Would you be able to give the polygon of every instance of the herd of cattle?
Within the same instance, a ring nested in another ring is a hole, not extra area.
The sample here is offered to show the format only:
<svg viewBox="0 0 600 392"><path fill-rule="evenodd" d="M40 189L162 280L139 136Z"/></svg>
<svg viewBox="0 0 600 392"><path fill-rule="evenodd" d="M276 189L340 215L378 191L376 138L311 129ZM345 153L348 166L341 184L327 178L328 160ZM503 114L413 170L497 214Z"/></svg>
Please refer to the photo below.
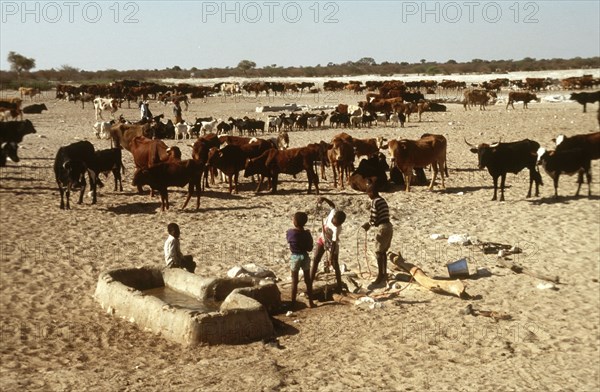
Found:
<svg viewBox="0 0 600 392"><path fill-rule="evenodd" d="M116 190L121 190L122 148L131 153L136 169L132 181L141 193L145 184L161 195L161 210L169 209L168 188L188 186L187 198L182 208L186 207L193 194L197 197L196 210L199 206L201 191L213 184L217 172L227 178L230 193L238 192L239 173L243 171L244 177L257 176L256 193L260 192L263 182L267 179L269 192L277 193L280 174L295 175L305 171L308 182L308 192L319 192L319 180L327 180L326 166L331 166L334 187L344 188L344 180L354 189L364 192L369 181L384 189L390 181L410 189L411 184L427 183L424 168L431 167L433 175L428 187L432 189L439 173L443 189L448 172L446 161L447 141L443 135L425 134L416 140L400 139L388 141L382 138L358 139L343 131L328 142L322 141L297 148L289 148L289 130L321 127L329 117L330 126L351 128L384 123L402 126L412 113L417 113L420 119L424 111L446 111L445 105L427 101L419 91L409 90L408 83L389 81L378 84L378 93L370 92L356 105L338 105L332 113L307 113L271 116L265 121L247 118L224 120L198 117L194 123L163 123L160 116L143 116L141 121L130 123L123 119L98 122L93 126L97 137L111 140L114 148L97 151L89 141L81 141L60 148L55 157L54 170L61 197L60 208L70 209L70 190L80 190L78 202L82 203L88 177L92 195L92 203L96 203L96 187L100 185L99 174L113 172ZM571 137L557 136L555 151L546 151L536 142L528 139L516 142L473 145L464 140L478 156L479 169L487 168L493 179L495 201L500 178L500 200L503 201L506 173L517 173L527 167L530 174L529 198L535 182L537 197L542 180L536 166L541 165L553 180L556 197L559 174L579 174L577 195L585 173L591 195L591 160L600 159L600 132ZM24 136L36 132L30 120L0 122L0 165L5 166L7 158L18 163L17 149ZM102 111L116 112L120 101L108 91L74 91L63 85L57 88L57 97L89 96L94 104L96 116L102 117ZM126 86L131 99L153 92L165 103L171 100L187 104L187 91L179 90L170 93L154 90L132 93L134 88L150 88L150 85L111 85L112 91L121 91ZM14 117L23 113L39 113L47 109L44 103L21 108L22 98L0 100L0 111ZM495 94L492 90L470 89L465 91L463 104L466 109L477 105L482 109ZM180 148L167 146L161 138L196 138L192 148L192 159L182 160ZM507 107L517 100L526 104L538 97L531 92L513 92L509 93ZM600 92L572 93L572 98L584 105L600 100ZM239 85L222 83L219 90L235 94ZM267 128L278 136L267 140L260 138ZM273 87L258 83L251 92ZM326 82L326 90L340 87ZM389 151L391 169L383 152ZM311 89L312 85L306 84L293 87ZM358 168L354 164L355 160L361 158ZM32 96L31 92L21 91L21 94ZM240 136L230 135L236 129ZM96 97L100 93L110 98Z"/></svg>

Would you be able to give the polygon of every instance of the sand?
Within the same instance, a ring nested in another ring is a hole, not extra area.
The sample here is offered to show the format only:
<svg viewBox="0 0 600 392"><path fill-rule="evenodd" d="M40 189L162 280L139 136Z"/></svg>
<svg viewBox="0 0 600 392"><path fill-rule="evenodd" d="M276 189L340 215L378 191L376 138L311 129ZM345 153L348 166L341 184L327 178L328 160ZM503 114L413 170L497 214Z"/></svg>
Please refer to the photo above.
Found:
<svg viewBox="0 0 600 392"><path fill-rule="evenodd" d="M124 192L112 192L112 177L91 206L89 197L69 211L59 210L59 197L51 166L58 147L87 138L99 149L109 147L109 141L97 140L92 133L93 109L47 97L37 101L46 103L50 110L41 115L29 115L38 133L26 137L20 148L21 163L11 163L0 171L1 256L0 295L1 334L0 381L3 390L84 390L161 391L165 390L256 391L426 390L493 391L518 390L589 391L599 389L599 348L600 162L593 162L592 198L583 186L583 197L575 198L575 177L561 177L558 202L553 199L551 180L544 172L540 197L527 198L528 172L507 176L506 202L492 202L492 180L487 172L476 170L477 159L463 142L463 136L473 143L533 139L550 148L557 133L574 134L598 131L596 105L590 105L586 114L577 103L532 103L527 111L520 104L507 112L502 104L483 110L464 111L462 106L450 104L446 113L424 113L423 122L408 122L406 128L376 127L349 130L354 137L417 137L426 132L446 135L450 173L445 191L414 187L410 194L400 191L384 194L391 208L395 233L391 246L431 276L447 276L446 263L467 256L471 272L485 266L493 276L465 281L472 300L438 295L401 281L404 290L372 310L333 302L319 303L316 309L299 309L290 317L276 315L279 346L259 342L237 346L206 346L187 349L103 312L92 296L101 270L144 265L163 266L162 249L169 221L181 225L183 252L194 254L198 264L197 275L222 277L231 266L253 262L273 270L282 280L281 287L286 299L289 279L285 233L296 210L306 210L310 216L308 227L316 235L319 219L328 211L316 209L316 195L306 195L306 177L282 176L279 195L255 195L249 179L242 179L239 195L227 195L225 184L218 184L202 195L200 211L178 211L186 195L183 189L171 190L172 210L161 214L158 199L136 194L131 182L134 165L130 154L124 151ZM321 191L349 214L342 234L340 259L351 271L366 270L363 233L359 228L368 218L368 196L348 189L334 189L331 182L322 182ZM257 105L291 102L316 104L356 103L362 96L345 93L267 99L210 97L206 102L195 99L183 118L191 120L196 116L265 116L253 112ZM538 272L560 277L559 290L536 288L543 281L498 267L495 255L485 255L476 247L449 246L445 241L429 239L431 234L468 234L480 240L519 246L525 252L511 259ZM290 133L292 148L321 140L329 141L340 130L322 129ZM469 303L475 308L510 314L512 321L496 321L461 313ZM170 145L179 145L187 158L191 156L190 141L166 141ZM132 120L139 118L138 109L125 107L117 112ZM152 102L152 113L171 115L171 108ZM367 252L372 271L377 269L372 251Z"/></svg>

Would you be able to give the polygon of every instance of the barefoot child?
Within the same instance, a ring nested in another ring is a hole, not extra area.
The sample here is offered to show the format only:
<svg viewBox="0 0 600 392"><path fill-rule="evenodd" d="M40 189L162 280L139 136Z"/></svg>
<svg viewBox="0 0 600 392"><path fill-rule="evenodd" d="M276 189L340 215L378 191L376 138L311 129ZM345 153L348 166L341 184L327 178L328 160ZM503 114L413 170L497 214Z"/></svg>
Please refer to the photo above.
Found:
<svg viewBox="0 0 600 392"><path fill-rule="evenodd" d="M381 197L376 188L375 184L368 184L367 193L371 201L370 217L369 221L362 225L362 228L367 231L374 226L376 230L376 246L375 250L378 267L378 274L376 280L372 283L375 285L385 285L387 281L387 264L386 253L390 247L393 234L393 227L390 222L390 216L389 207L385 199Z"/></svg>
<svg viewBox="0 0 600 392"><path fill-rule="evenodd" d="M164 252L167 268L183 268L192 273L194 273L197 264L193 261L193 257L189 255L184 256L180 249L180 231L179 226L175 223L170 223L167 227L169 235L164 245Z"/></svg>
<svg viewBox="0 0 600 392"><path fill-rule="evenodd" d="M289 245L291 253L290 261L292 276L292 291L291 293L292 307L296 306L296 299L299 276L299 270L302 269L306 286L306 292L311 309L314 305L312 298L312 284L309 273L310 267L310 257L308 252L313 249L313 240L310 231L303 229L308 220L307 214L303 212L296 212L293 218L294 228L289 229L286 234L287 241Z"/></svg>
<svg viewBox="0 0 600 392"><path fill-rule="evenodd" d="M322 231L318 238L313 264L311 270L311 282L314 282L318 268L319 263L326 250L329 251L331 263L334 269L336 278L336 290L341 294L343 286L341 279L341 274L338 257L339 253L339 239L342 229L342 225L345 221L346 215L343 211L336 209L335 204L330 200L324 197L320 197L316 200L319 207L324 201L332 208L328 216L322 223Z"/></svg>

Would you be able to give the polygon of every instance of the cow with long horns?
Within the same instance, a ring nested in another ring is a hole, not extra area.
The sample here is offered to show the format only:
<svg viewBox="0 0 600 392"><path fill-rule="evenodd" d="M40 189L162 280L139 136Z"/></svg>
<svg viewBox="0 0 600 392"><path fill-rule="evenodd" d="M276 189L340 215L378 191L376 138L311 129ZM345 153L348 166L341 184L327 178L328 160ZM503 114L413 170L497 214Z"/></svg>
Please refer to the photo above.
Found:
<svg viewBox="0 0 600 392"><path fill-rule="evenodd" d="M504 201L504 191L506 175L508 172L516 174L525 168L529 168L530 178L529 190L526 198L531 197L532 185L535 180L536 186L536 191L535 196L539 196L539 185L543 185L542 178L536 167L537 155L540 144L534 141L527 139L521 141L505 143L498 142L490 145L483 143L476 146L470 143L465 138L465 143L471 147L470 151L478 155L478 165L479 169L487 168L493 179L494 187L494 193L492 201L497 200L498 177L501 177L500 192L501 192L500 201Z"/></svg>

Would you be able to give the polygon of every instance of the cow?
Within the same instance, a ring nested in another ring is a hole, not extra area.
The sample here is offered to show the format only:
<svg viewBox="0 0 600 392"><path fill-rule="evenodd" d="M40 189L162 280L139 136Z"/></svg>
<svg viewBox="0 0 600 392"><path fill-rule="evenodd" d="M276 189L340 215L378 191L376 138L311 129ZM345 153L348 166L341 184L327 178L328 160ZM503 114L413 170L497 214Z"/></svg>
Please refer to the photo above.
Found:
<svg viewBox="0 0 600 392"><path fill-rule="evenodd" d="M508 95L508 101L506 107L507 111L509 104L514 110L514 102L522 101L524 109L528 108L528 103L534 100L538 102L541 100L535 94L528 92L519 92L511 91Z"/></svg>
<svg viewBox="0 0 600 392"><path fill-rule="evenodd" d="M188 185L188 191L186 199L180 210L185 209L194 191L196 191L197 197L196 210L199 210L200 202L200 198L201 178L204 165L192 159L189 160L179 161L162 162L150 167L141 170L134 174L133 185L139 187L146 185L159 192L161 199L161 211L169 210L168 191L168 187L174 186L181 187Z"/></svg>
<svg viewBox="0 0 600 392"><path fill-rule="evenodd" d="M70 191L80 189L80 194L78 204L82 203L86 185L85 177L86 171L89 177L92 194L92 204L96 204L96 185L95 152L94 147L89 141L80 141L66 146L60 147L55 157L54 166L55 178L59 189L61 201L60 204L60 209L70 209ZM64 199L66 192L66 205Z"/></svg>
<svg viewBox="0 0 600 392"><path fill-rule="evenodd" d="M594 92L583 92L575 93L577 92L572 92L569 99L577 102L583 106L583 113L586 113L586 107L587 103L594 103L600 101L600 91Z"/></svg>
<svg viewBox="0 0 600 392"><path fill-rule="evenodd" d="M207 165L218 169L228 177L229 189L229 194L238 193L238 183L239 171L243 170L245 166L246 156L242 150L241 146L229 144L221 148L213 147L209 150L208 155Z"/></svg>
<svg viewBox="0 0 600 392"><path fill-rule="evenodd" d="M122 150L119 148L112 148L103 150L95 151L95 164L96 174L99 176L100 173L104 173L108 177L108 172L112 172L114 179L114 191L117 191L117 185L119 185L119 191L123 191L121 175L121 169L124 174L124 167L122 163ZM102 187L103 185L99 177L96 179L99 187Z"/></svg>
<svg viewBox="0 0 600 392"><path fill-rule="evenodd" d="M2 142L0 145L0 167L6 166L7 159L10 159L11 161L16 163L20 161L20 159L18 156L18 144L14 142Z"/></svg>
<svg viewBox="0 0 600 392"><path fill-rule="evenodd" d="M417 140L409 140L405 139L397 140L391 140L388 144L388 148L395 165L405 176L406 187L406 191L410 193L410 187L414 168L425 167L431 164L433 171L433 176L428 189L432 190L439 171L441 176L442 188L445 188L444 177L445 173L447 141L442 135L427 135Z"/></svg>
<svg viewBox="0 0 600 392"><path fill-rule="evenodd" d="M515 142L487 144L483 143L477 146L471 145L465 138L465 143L470 147L470 151L478 155L478 165L479 169L487 168L493 179L494 187L494 193L492 201L497 200L498 177L501 177L501 183L500 187L501 193L500 201L504 201L504 190L506 175L508 172L516 174L525 168L529 169L530 177L529 189L526 198L531 197L532 185L535 180L536 190L535 196L539 196L539 185L543 185L542 178L536 168L536 162L537 152L540 147L538 142L527 139Z"/></svg>
<svg viewBox="0 0 600 392"><path fill-rule="evenodd" d="M591 160L600 159L600 132L594 132L596 133L574 135L570 137L560 134L554 140L556 144L556 151L575 149L579 148L584 149Z"/></svg>
<svg viewBox="0 0 600 392"><path fill-rule="evenodd" d="M358 158L362 156L370 157L378 154L380 149L383 145L386 139L382 137L376 137L378 138L360 139L356 138L352 138L352 144L354 149L355 157Z"/></svg>
<svg viewBox="0 0 600 392"><path fill-rule="evenodd" d="M30 120L23 121L18 121L0 122L0 142L10 142L21 143L24 137L29 134L35 134L36 132L35 128Z"/></svg>
<svg viewBox="0 0 600 392"><path fill-rule="evenodd" d="M380 153L378 155L370 157L371 158L361 160L357 168L348 179L348 182L352 189L363 192L366 192L369 183L375 184L378 190L385 190L388 186L388 180L386 172L389 168L384 154Z"/></svg>
<svg viewBox="0 0 600 392"><path fill-rule="evenodd" d="M542 166L548 175L553 179L554 187L554 197L558 199L557 187L560 174L572 175L578 173L578 187L575 196L578 196L583 180L583 174L585 173L588 185L588 196L591 196L591 160L587 151L580 148L549 151L540 147L537 152L538 159L537 163Z"/></svg>
<svg viewBox="0 0 600 392"><path fill-rule="evenodd" d="M97 121L99 116L103 120L102 111L106 110L110 112L112 118L114 115L118 108L118 100L114 99L99 98L95 98L93 102L94 104L94 108Z"/></svg>
<svg viewBox="0 0 600 392"><path fill-rule="evenodd" d="M466 110L471 108L471 106L479 105L479 110L485 110L485 107L490 100L497 97L496 93L484 90L474 89L476 90L468 90L463 93L464 96L463 105Z"/></svg>
<svg viewBox="0 0 600 392"><path fill-rule="evenodd" d="M33 97L39 94L41 94L41 92L39 88L35 88L19 87L18 91L19 91L22 100L24 96L29 96L32 101Z"/></svg>
<svg viewBox="0 0 600 392"><path fill-rule="evenodd" d="M22 99L14 97L16 98L4 99L0 100L0 113L9 112L11 117L14 118L20 116L21 121L23 117L23 113L21 107Z"/></svg>
<svg viewBox="0 0 600 392"><path fill-rule="evenodd" d="M306 170L308 181L308 193L310 194L313 183L317 195L319 194L318 181L318 176L315 172L313 166L315 161L319 159L319 149L318 145L314 144L305 147L288 149L286 150L269 149L256 158L248 159L245 164L245 169L244 176L248 177L252 175L260 175L260 179L256 191L258 193L262 184L264 177L269 178L271 193L275 194L277 191L279 173L294 175Z"/></svg>
<svg viewBox="0 0 600 392"><path fill-rule="evenodd" d="M27 106L22 109L22 112L26 114L40 114L45 110L47 111L48 109L46 105L42 103L43 104L34 104Z"/></svg>
<svg viewBox="0 0 600 392"><path fill-rule="evenodd" d="M219 138L216 134L208 134L198 138L192 146L192 159L204 164L204 171L203 175L204 181L202 182L203 190L207 187L210 187L208 183L208 172L209 168L206 164L208 157L209 150L213 147L219 148L221 144Z"/></svg>
<svg viewBox="0 0 600 392"><path fill-rule="evenodd" d="M345 133L342 133L335 136L331 141L332 147L327 151L327 156L332 167L334 180L334 187L337 187L338 179L342 190L344 187L343 179L345 173L348 178L352 169L355 156L353 141L353 138L349 135Z"/></svg>
<svg viewBox="0 0 600 392"><path fill-rule="evenodd" d="M160 140L153 139L149 139L143 136L135 136L129 144L129 150L132 154L136 168L134 175L145 168L151 167L161 162L170 161L172 162L181 160L181 151L175 147L170 148L166 146L166 144ZM138 189L139 194L144 193L140 185Z"/></svg>

